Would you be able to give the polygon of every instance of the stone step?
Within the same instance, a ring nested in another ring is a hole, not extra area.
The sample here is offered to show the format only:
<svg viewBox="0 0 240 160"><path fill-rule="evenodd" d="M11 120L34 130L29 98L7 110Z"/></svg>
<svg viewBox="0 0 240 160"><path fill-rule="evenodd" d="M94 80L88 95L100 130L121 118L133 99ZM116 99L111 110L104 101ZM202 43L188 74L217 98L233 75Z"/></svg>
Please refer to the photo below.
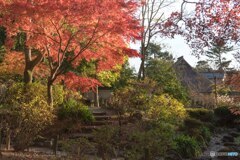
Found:
<svg viewBox="0 0 240 160"><path fill-rule="evenodd" d="M82 126L80 129L82 133L91 133L96 130L100 128L101 126L90 125L88 126Z"/></svg>
<svg viewBox="0 0 240 160"><path fill-rule="evenodd" d="M91 123L91 125L96 126L110 125L113 124L113 121L108 121L104 120L106 121L95 121Z"/></svg>
<svg viewBox="0 0 240 160"><path fill-rule="evenodd" d="M74 133L76 134L69 135L69 139L76 139L81 138L85 138L89 140L93 140L93 135L88 133Z"/></svg>
<svg viewBox="0 0 240 160"><path fill-rule="evenodd" d="M108 120L112 119L112 116L104 115L98 115L93 117L96 119L94 120L99 121L104 120Z"/></svg>
<svg viewBox="0 0 240 160"><path fill-rule="evenodd" d="M95 111L92 112L93 116L104 116L108 114L105 112L93 112Z"/></svg>

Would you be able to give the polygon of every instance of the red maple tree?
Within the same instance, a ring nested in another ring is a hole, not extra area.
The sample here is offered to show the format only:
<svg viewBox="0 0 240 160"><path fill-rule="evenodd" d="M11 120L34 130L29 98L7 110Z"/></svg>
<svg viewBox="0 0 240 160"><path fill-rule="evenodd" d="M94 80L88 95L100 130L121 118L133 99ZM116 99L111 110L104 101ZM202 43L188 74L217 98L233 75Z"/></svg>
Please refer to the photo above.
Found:
<svg viewBox="0 0 240 160"><path fill-rule="evenodd" d="M134 15L138 4L131 0L117 0L119 1L107 0L102 1L96 0L23 0L0 0L0 7L1 13L0 24L6 28L8 36L7 41L8 46L12 46L13 36L22 31L27 35L25 51L25 71L27 74L32 72L35 67L40 63L43 57L47 58L49 71L48 80L48 91L49 103L52 103L52 86L55 80L60 76L65 74L64 80L73 86L74 82L85 84L87 78L79 79L75 73L66 74L66 63L76 66L84 59L89 60L93 59L98 61L98 70L108 70L112 68L116 65L124 62L124 56L139 56L136 52L130 49L128 46L129 41L136 38L140 38L139 33L140 29L138 21ZM31 49L37 49L39 52L32 59ZM96 81L92 81L91 86Z"/></svg>
<svg viewBox="0 0 240 160"><path fill-rule="evenodd" d="M239 44L240 40L240 0L199 0L195 1L187 0L183 0L181 11L172 13L171 17L162 25L160 27L164 35L173 36L177 34L183 35L186 39L192 49L194 54L198 55L204 52L207 47L212 43L221 46L228 44L234 45ZM185 11L190 8L194 8L191 10Z"/></svg>

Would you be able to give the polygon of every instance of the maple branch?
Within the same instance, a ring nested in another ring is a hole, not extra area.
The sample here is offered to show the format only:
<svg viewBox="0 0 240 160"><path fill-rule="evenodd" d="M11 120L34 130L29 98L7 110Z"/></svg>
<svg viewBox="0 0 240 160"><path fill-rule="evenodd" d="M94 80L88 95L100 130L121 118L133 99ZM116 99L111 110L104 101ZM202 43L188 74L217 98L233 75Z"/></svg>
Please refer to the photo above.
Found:
<svg viewBox="0 0 240 160"><path fill-rule="evenodd" d="M33 61L32 59L31 64L32 68L40 63L43 58L43 54L42 54L38 52L37 51L37 56Z"/></svg>
<svg viewBox="0 0 240 160"><path fill-rule="evenodd" d="M50 21L56 30L57 33L59 38L59 47L57 55L58 53L58 65L60 65L60 56L62 45L62 39L61 35L59 31L60 28L57 28L57 27L52 20L51 18Z"/></svg>
<svg viewBox="0 0 240 160"><path fill-rule="evenodd" d="M48 59L48 63L50 68L50 72L52 72L53 68L52 59L51 61L50 51L48 47L48 46L45 45L46 51L47 51Z"/></svg>
<svg viewBox="0 0 240 160"><path fill-rule="evenodd" d="M71 62L73 61L83 52L91 45L95 35L96 35L97 31L98 26L99 28L100 19L98 19L97 23L94 28L93 32L88 42L85 46L81 48L79 52L69 61ZM98 37L101 38L101 37L102 36Z"/></svg>

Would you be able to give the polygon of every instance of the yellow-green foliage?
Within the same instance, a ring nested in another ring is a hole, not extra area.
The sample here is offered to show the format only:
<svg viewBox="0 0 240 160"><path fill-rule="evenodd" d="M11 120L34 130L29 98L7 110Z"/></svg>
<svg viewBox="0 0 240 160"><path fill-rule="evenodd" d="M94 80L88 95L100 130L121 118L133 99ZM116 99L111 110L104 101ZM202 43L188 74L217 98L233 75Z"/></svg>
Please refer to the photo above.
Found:
<svg viewBox="0 0 240 160"><path fill-rule="evenodd" d="M11 105L11 106L15 106L24 103L29 103L33 100L37 98L38 98L42 101L47 101L47 88L46 86L39 83L26 84L22 83L15 83L8 89L7 93L8 97L6 97L7 101L7 103ZM59 85L59 86L57 85L53 87L53 94L54 102L54 106L63 103L64 95L63 87Z"/></svg>
<svg viewBox="0 0 240 160"><path fill-rule="evenodd" d="M115 91L114 95L111 99L110 102L110 106L119 111L124 112L128 112L132 113L136 111L146 111L148 108L148 104L151 99L153 95L162 93L161 92L161 88L158 87L156 82L146 78L145 80L141 81L135 81L135 80L127 82L129 83L128 86L126 86Z"/></svg>
<svg viewBox="0 0 240 160"><path fill-rule="evenodd" d="M28 147L33 141L39 132L52 123L55 116L54 113L54 107L48 105L47 100L46 91L46 87L39 83L28 84L28 85L21 83L15 83L8 89L4 109L9 110L12 114L12 119L15 119L16 123L14 126L9 126L13 129L15 137L15 143L14 148L17 150L22 150ZM57 91L61 94L56 94L56 100L57 100L55 104L62 101L63 97L61 92L62 92L61 87L56 87L54 91ZM11 122L8 123L11 124Z"/></svg>
<svg viewBox="0 0 240 160"><path fill-rule="evenodd" d="M98 76L99 81L105 86L111 87L113 83L114 84L119 78L120 74L120 72L108 71L101 71L103 72L98 73L97 78Z"/></svg>
<svg viewBox="0 0 240 160"><path fill-rule="evenodd" d="M162 94L164 95L157 96L153 96L153 97L149 103L149 108L147 111L147 117L150 119L154 119L152 120L171 122L176 123L180 122L184 119L186 115L186 111L183 104L178 101L170 96L166 94Z"/></svg>

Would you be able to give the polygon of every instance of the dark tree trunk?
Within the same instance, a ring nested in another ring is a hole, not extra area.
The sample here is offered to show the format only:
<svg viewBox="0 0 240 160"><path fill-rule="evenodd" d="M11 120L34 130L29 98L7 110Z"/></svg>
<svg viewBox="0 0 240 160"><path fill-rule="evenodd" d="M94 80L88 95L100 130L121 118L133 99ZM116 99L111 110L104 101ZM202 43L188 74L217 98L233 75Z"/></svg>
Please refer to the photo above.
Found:
<svg viewBox="0 0 240 160"><path fill-rule="evenodd" d="M99 93L98 86L96 86L96 92L94 94L94 103L95 107L100 107L99 102Z"/></svg>
<svg viewBox="0 0 240 160"><path fill-rule="evenodd" d="M138 74L138 79L140 80L141 79L145 79L145 68L144 63L145 65L145 60L143 57L141 60L141 63Z"/></svg>
<svg viewBox="0 0 240 160"><path fill-rule="evenodd" d="M57 155L58 145L58 143L59 135L57 135L54 137L53 148L54 155Z"/></svg>
<svg viewBox="0 0 240 160"><path fill-rule="evenodd" d="M53 81L51 77L49 77L47 87L48 104L51 106L53 106ZM58 145L58 141L59 137L58 133L54 138L53 144L53 148L51 149L53 149L53 153L56 155L57 155Z"/></svg>
<svg viewBox="0 0 240 160"><path fill-rule="evenodd" d="M119 111L118 113L118 117L119 131L119 136L121 140L122 134L122 115Z"/></svg>
<svg viewBox="0 0 240 160"><path fill-rule="evenodd" d="M24 74L24 83L28 84L33 82L33 71L26 68L25 67Z"/></svg>
<svg viewBox="0 0 240 160"><path fill-rule="evenodd" d="M48 80L47 89L48 103L50 106L53 106L53 96L52 85L52 81L50 80ZM49 77L49 79L50 79L50 78Z"/></svg>
<svg viewBox="0 0 240 160"><path fill-rule="evenodd" d="M2 128L0 128L0 158L2 155Z"/></svg>
<svg viewBox="0 0 240 160"><path fill-rule="evenodd" d="M218 105L218 100L217 87L217 79L215 75L214 80L214 87L215 101L215 107L219 106Z"/></svg>
<svg viewBox="0 0 240 160"><path fill-rule="evenodd" d="M27 83L32 83L33 79L33 73L34 69L42 60L43 59L43 55L41 53L37 53L39 54L32 60L32 50L30 49L25 49L24 53L25 57L25 61L24 76L24 83L29 84Z"/></svg>
<svg viewBox="0 0 240 160"><path fill-rule="evenodd" d="M7 128L6 133L6 149L9 150L10 150L11 144L11 132L9 128Z"/></svg>

